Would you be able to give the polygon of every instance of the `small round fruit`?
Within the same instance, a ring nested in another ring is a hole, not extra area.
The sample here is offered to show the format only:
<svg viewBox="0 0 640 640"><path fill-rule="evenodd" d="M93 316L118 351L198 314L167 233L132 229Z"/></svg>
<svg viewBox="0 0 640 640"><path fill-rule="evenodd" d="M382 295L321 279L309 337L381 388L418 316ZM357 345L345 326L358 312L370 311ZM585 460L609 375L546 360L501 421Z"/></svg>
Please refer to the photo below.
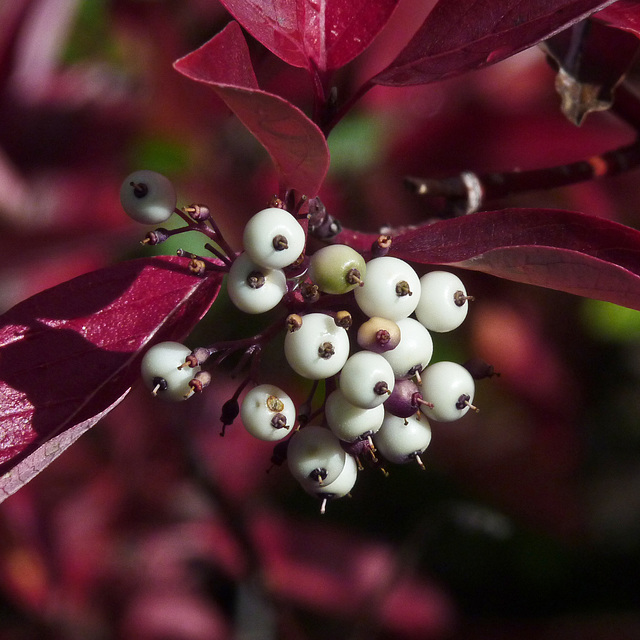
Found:
<svg viewBox="0 0 640 640"><path fill-rule="evenodd" d="M424 400L434 404L433 409L423 404L420 409L429 419L442 422L452 422L464 416L472 405L475 388L475 384L472 376L464 367L454 362L442 361L429 366L422 372L422 393Z"/></svg>
<svg viewBox="0 0 640 640"><path fill-rule="evenodd" d="M284 350L286 359L294 371L303 377L314 380L326 378L337 374L343 367L349 355L349 339L346 329L336 325L333 317L320 313L312 313L303 316L300 328L294 331L288 331L285 337Z"/></svg>
<svg viewBox="0 0 640 640"><path fill-rule="evenodd" d="M255 263L263 267L273 269L282 269L294 263L304 251L306 240L305 231L293 215L283 209L272 207L263 210L254 215L245 226L243 236L243 246L245 251Z"/></svg>
<svg viewBox="0 0 640 640"><path fill-rule="evenodd" d="M328 429L315 425L308 425L293 434L289 442L287 453L287 462L292 475L305 487L315 487L325 484L329 484L336 480L345 466L347 455L336 436Z"/></svg>
<svg viewBox="0 0 640 640"><path fill-rule="evenodd" d="M323 499L330 500L337 499L346 496L353 488L357 479L357 475L358 469L356 460L351 455L346 455L344 467L335 480L327 484L320 484L316 483L312 484L306 483L302 483L303 488L309 493Z"/></svg>
<svg viewBox="0 0 640 640"><path fill-rule="evenodd" d="M423 416L418 419L415 415L405 418L399 417L387 414L380 429L373 437L374 443L377 449L384 458L393 463L402 464L417 458L429 446L431 439L431 430L428 422Z"/></svg>
<svg viewBox="0 0 640 640"><path fill-rule="evenodd" d="M342 369L339 380L339 387L347 400L355 405L366 409L370 409L382 404L386 400L393 389L395 382L395 377L391 366L382 355L369 351L360 351L349 357Z"/></svg>
<svg viewBox="0 0 640 640"><path fill-rule="evenodd" d="M378 316L397 321L410 315L415 309L419 302L421 290L419 278L414 269L406 262L397 258L388 256L371 259L366 265L366 274L364 286L356 288L354 292L356 301L361 310L369 317Z"/></svg>
<svg viewBox="0 0 640 640"><path fill-rule="evenodd" d="M325 406L325 418L330 429L341 441L351 442L373 434L379 429L384 418L384 408L382 404L370 409L362 408L354 405L347 400L340 389L336 389L328 396Z"/></svg>
<svg viewBox="0 0 640 640"><path fill-rule="evenodd" d="M227 289L230 299L237 308L246 313L257 314L265 312L273 308L280 302L287 291L286 277L281 269L268 269L260 266L253 262L246 252L236 257L230 269L227 279Z"/></svg>
<svg viewBox="0 0 640 640"><path fill-rule="evenodd" d="M180 343L168 341L159 343L151 347L145 354L141 362L141 373L144 384L159 397L171 401L183 401L194 393L189 383L200 370L201 366L191 367L184 365L186 357L192 353L191 349Z"/></svg>
<svg viewBox="0 0 640 640"><path fill-rule="evenodd" d="M281 440L290 433L296 419L296 410L291 398L277 386L269 384L265 384L254 387L246 394L243 400L240 411L241 419L246 430L255 437L264 441L274 441Z"/></svg>
<svg viewBox="0 0 640 640"><path fill-rule="evenodd" d="M374 316L369 319L360 325L357 334L357 341L360 347L374 352L381 353L394 349L400 341L401 333L397 324L393 321L385 318Z"/></svg>
<svg viewBox="0 0 640 640"><path fill-rule="evenodd" d="M175 190L170 180L163 175L149 170L140 170L129 175L123 182L120 189L120 199L124 210L129 217L142 224L158 224L167 220L175 210L177 199Z"/></svg>
<svg viewBox="0 0 640 640"><path fill-rule="evenodd" d="M411 377L425 368L431 359L433 352L433 341L428 331L423 325L413 318L404 318L397 321L401 337L397 346L392 350L381 354L392 367L394 374L397 378Z"/></svg>
<svg viewBox="0 0 640 640"><path fill-rule="evenodd" d="M455 274L444 271L432 271L421 277L421 298L415 310L415 314L418 321L431 331L440 332L449 332L459 327L467 316L469 297L462 282Z"/></svg>
<svg viewBox="0 0 640 640"><path fill-rule="evenodd" d="M310 257L309 272L310 279L322 292L338 295L346 293L358 287L364 280L366 272L366 267L364 259L357 251L347 245L336 244L326 246L318 250Z"/></svg>
<svg viewBox="0 0 640 640"><path fill-rule="evenodd" d="M407 418L417 413L423 400L420 388L411 378L396 380L393 391L384 404L385 411L393 415L403 418Z"/></svg>

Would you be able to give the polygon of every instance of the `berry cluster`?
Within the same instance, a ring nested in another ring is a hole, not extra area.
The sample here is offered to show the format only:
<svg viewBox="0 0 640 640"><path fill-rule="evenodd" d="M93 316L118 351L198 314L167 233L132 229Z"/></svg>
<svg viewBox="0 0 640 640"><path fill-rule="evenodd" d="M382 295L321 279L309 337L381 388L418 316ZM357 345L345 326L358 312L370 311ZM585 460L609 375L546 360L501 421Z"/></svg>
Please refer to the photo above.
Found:
<svg viewBox="0 0 640 640"><path fill-rule="evenodd" d="M257 439L277 443L272 461L287 461L290 471L307 492L322 499L322 513L328 500L348 495L365 463L385 469L379 455L386 461L401 464L415 459L422 467L421 455L432 440L429 420L448 422L457 420L474 407L475 378L493 374L490 366L479 373L472 367L444 361L431 364L433 349L432 333L452 332L466 319L470 298L457 275L436 269L420 277L406 261L387 255L392 238L382 236L373 246L369 260L347 245L329 244L307 256L306 251L310 213L300 213L307 200L285 203L276 198L248 221L243 233L243 251L237 254L227 245L204 204L177 209L175 191L166 177L146 170L129 175L121 187L121 201L126 212L139 223L158 224L176 212L188 224L172 231L160 228L148 234L144 243L156 244L177 233L198 229L217 245L205 244L218 260L190 256L193 271L200 274L211 268L227 272L227 293L236 307L247 314L260 314L282 305L282 318L259 334L247 339L192 349L170 341L151 346L142 360L142 379L155 395L170 400L184 400L206 387L212 376L201 366L210 359L216 365L233 352L242 352L241 364L250 371L231 399L222 408L223 431L239 415L246 430ZM270 383L259 384L258 365L263 345L284 330L284 356L298 376L314 381L311 394L298 412L288 393ZM318 409L312 410L318 383L324 381L325 397Z"/></svg>

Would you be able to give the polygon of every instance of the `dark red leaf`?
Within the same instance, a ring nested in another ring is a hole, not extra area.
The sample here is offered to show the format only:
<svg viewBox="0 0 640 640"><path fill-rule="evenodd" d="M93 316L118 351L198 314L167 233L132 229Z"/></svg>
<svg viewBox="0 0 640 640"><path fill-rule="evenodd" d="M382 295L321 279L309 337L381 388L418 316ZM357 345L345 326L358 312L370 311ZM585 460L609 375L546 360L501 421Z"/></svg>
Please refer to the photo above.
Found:
<svg viewBox="0 0 640 640"><path fill-rule="evenodd" d="M394 238L391 253L409 261L430 264L446 264L483 272L507 279L550 288L582 296L599 299L640 310L640 232L617 223L579 213L561 210L506 209L501 211L483 212L439 222L400 234Z"/></svg>
<svg viewBox="0 0 640 640"><path fill-rule="evenodd" d="M565 28L583 19L598 9L610 4L611 0L542 0L514 2L510 0L440 0L408 44L388 67L373 78L373 82L385 85L402 86L429 83L490 65L532 46Z"/></svg>
<svg viewBox="0 0 640 640"><path fill-rule="evenodd" d="M193 276L187 269L188 259L174 257L157 257L126 262L81 276L40 293L19 304L0 317L0 473L5 474L37 450L42 444L70 429L95 421L116 403L138 378L138 364L143 350L151 344L163 340L181 340L188 334L214 301L221 285L222 274L215 272L204 278ZM4 474L0 486L0 490L13 480ZM37 459L35 464L46 466L47 455Z"/></svg>
<svg viewBox="0 0 640 640"><path fill-rule="evenodd" d="M43 444L29 455L7 471L0 479L0 503L12 495L54 461L81 436L113 409L127 396L129 388L123 394L104 410L89 419L77 424L55 436Z"/></svg>
<svg viewBox="0 0 640 640"><path fill-rule="evenodd" d="M636 0L619 0L596 14L593 17L613 27L631 32L640 37L640 3Z"/></svg>
<svg viewBox="0 0 640 640"><path fill-rule="evenodd" d="M266 149L277 167L283 187L296 189L310 197L315 197L323 181L329 166L329 153L325 138L320 129L299 109L279 96L259 90L252 68L248 49L240 28L236 22L232 22L221 32L200 48L175 62L175 68L189 78L209 85L236 115Z"/></svg>
<svg viewBox="0 0 640 640"><path fill-rule="evenodd" d="M366 49L389 19L399 0L319 0L313 3L306 0L284 0L277 3L266 3L262 0L221 0L224 6L248 32L276 55L291 65L321 72L342 67Z"/></svg>

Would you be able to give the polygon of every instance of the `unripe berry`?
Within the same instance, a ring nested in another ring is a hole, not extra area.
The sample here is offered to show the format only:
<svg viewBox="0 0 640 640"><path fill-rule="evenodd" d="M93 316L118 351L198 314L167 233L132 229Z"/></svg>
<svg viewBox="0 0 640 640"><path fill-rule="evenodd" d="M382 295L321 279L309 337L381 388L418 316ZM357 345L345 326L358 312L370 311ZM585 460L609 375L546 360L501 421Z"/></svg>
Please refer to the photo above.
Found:
<svg viewBox="0 0 640 640"><path fill-rule="evenodd" d="M374 433L379 429L384 417L384 408L382 404L370 409L362 408L354 405L347 400L340 389L336 389L328 396L325 406L325 417L331 431L342 441L351 442Z"/></svg>
<svg viewBox="0 0 640 640"><path fill-rule="evenodd" d="M177 199L175 190L170 180L161 174L148 170L140 170L131 174L123 181L120 191L120 198L123 208L129 217L143 224L158 224L167 220L175 210Z"/></svg>
<svg viewBox="0 0 640 640"><path fill-rule="evenodd" d="M420 298L420 281L416 273L410 265L404 261L390 256L385 256L371 259L366 265L367 271L364 286L356 288L354 292L356 301L361 310L369 317L378 316L384 317L395 321L408 316L415 310Z"/></svg>
<svg viewBox="0 0 640 640"><path fill-rule="evenodd" d="M416 317L427 329L437 332L448 332L460 326L466 317L468 310L468 300L470 299L462 282L455 274L444 271L432 271L421 277L421 298L415 310Z"/></svg>
<svg viewBox="0 0 640 640"><path fill-rule="evenodd" d="M474 408L472 404L475 390L475 384L472 376L464 367L454 362L442 361L429 366L422 372L422 394L425 400L434 404L432 408L422 404L420 411L430 419L442 422L454 421L465 415L470 408Z"/></svg>
<svg viewBox="0 0 640 640"><path fill-rule="evenodd" d="M382 355L367 351L360 351L349 357L341 371L339 381L339 387L348 401L357 406L368 409L381 405L387 399L395 384L395 379L392 368Z"/></svg>
<svg viewBox="0 0 640 640"><path fill-rule="evenodd" d="M183 401L195 392L189 384L200 370L200 366L190 367L185 365L185 360L191 353L191 349L180 343L168 341L156 344L146 352L141 362L141 375L146 386L154 392L157 396L169 401Z"/></svg>
<svg viewBox="0 0 640 640"><path fill-rule="evenodd" d="M380 454L390 462L401 464L416 459L421 465L420 454L429 446L431 439L431 430L428 421L422 416L419 420L415 415L403 418L387 414L380 429L373 437L374 443Z"/></svg>
<svg viewBox="0 0 640 640"><path fill-rule="evenodd" d="M255 387L248 392L243 400L240 411L241 419L246 430L252 435L260 440L269 441L281 440L290 433L296 418L296 412L295 407L290 397L278 387L268 384L264 384Z"/></svg>
<svg viewBox="0 0 640 640"><path fill-rule="evenodd" d="M296 261L304 250L306 239L304 230L298 221L287 210L272 207L263 210L254 215L245 226L243 236L243 246L246 252L257 265L272 269L281 269L290 265Z"/></svg>
<svg viewBox="0 0 640 640"><path fill-rule="evenodd" d="M360 325L357 334L357 341L360 347L378 353L382 353L394 349L400 341L401 335L400 329L394 321L384 318L374 316Z"/></svg>
<svg viewBox="0 0 640 640"><path fill-rule="evenodd" d="M391 366L396 378L410 377L421 371L430 362L433 352L433 341L428 331L423 325L413 318L404 318L397 321L401 336L398 345L392 350L381 354Z"/></svg>
<svg viewBox="0 0 640 640"><path fill-rule="evenodd" d="M287 291L286 277L281 269L268 269L260 266L253 262L246 252L236 257L230 269L227 279L227 289L230 299L237 308L246 313L257 314L265 312L275 307L281 300Z"/></svg>
<svg viewBox="0 0 640 640"><path fill-rule="evenodd" d="M365 277L366 269L364 258L354 249L346 245L335 244L326 246L318 250L310 257L309 276L313 283L322 291L329 294L343 294L356 288L362 283Z"/></svg>
<svg viewBox="0 0 640 640"><path fill-rule="evenodd" d="M316 380L326 378L336 374L341 370L349 355L349 341L347 331L343 328L336 325L333 317L320 313L312 313L303 316L300 328L292 332L287 332L284 344L285 357L294 371L303 377Z"/></svg>

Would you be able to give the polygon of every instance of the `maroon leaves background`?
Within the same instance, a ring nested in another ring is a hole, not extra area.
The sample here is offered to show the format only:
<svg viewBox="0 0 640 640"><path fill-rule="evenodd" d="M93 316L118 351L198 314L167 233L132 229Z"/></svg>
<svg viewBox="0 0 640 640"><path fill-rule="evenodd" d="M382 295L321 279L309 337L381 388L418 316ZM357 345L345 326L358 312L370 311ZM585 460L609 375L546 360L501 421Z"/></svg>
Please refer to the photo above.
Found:
<svg viewBox="0 0 640 640"><path fill-rule="evenodd" d="M437 223L400 234L393 239L392 254L418 263L447 264L484 272L506 279L550 288L587 297L603 300L640 310L640 232L620 224L575 212L559 210L504 209L499 211L483 212Z"/></svg>
<svg viewBox="0 0 640 640"><path fill-rule="evenodd" d="M374 83L386 85L401 86L430 83L493 64L532 46L605 6L612 0L549 0L513 3L509 0L440 0L411 40L389 66L373 78Z"/></svg>
<svg viewBox="0 0 640 640"><path fill-rule="evenodd" d="M321 73L344 66L363 51L387 22L399 0L319 0L315 3L304 0L286 0L275 3L266 3L259 0L222 0L223 4L251 35L287 63Z"/></svg>
<svg viewBox="0 0 640 640"><path fill-rule="evenodd" d="M177 61L174 66L180 72L193 80L205 83L212 87L219 96L268 151L278 170L283 188L295 188L310 197L315 197L323 181L329 166L329 152L324 136L318 127L296 107L279 96L259 90L252 68L248 49L240 28L236 22L231 22L225 29L200 48Z"/></svg>
<svg viewBox="0 0 640 640"><path fill-rule="evenodd" d="M2 400L0 419L0 473L5 473L44 443L67 429L95 418L120 398L139 376L137 364L145 347L157 341L184 339L215 299L220 287L221 275L217 273L201 278L191 275L187 269L188 259L158 257L130 261L84 275L33 296L0 317L0 396Z"/></svg>

